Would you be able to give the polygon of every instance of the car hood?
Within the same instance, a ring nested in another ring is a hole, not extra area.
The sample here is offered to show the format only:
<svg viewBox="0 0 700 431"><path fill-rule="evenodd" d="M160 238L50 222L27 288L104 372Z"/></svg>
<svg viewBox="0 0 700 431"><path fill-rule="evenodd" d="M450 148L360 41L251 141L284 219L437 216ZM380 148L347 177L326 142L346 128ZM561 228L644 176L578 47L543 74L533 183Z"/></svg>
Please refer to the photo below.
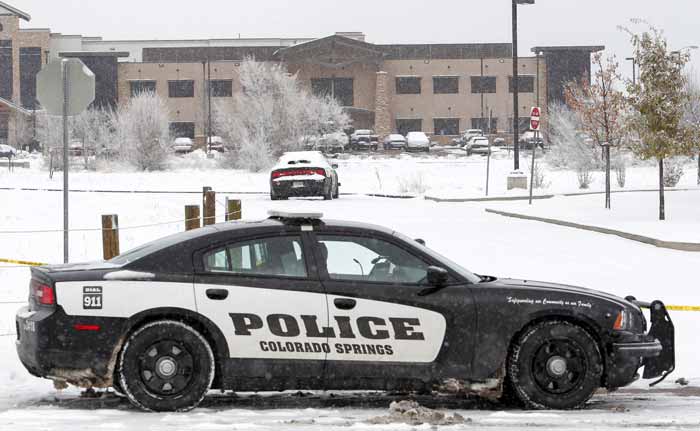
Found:
<svg viewBox="0 0 700 431"><path fill-rule="evenodd" d="M620 306L638 309L637 306L618 296L604 292L592 289L576 286L554 283L538 281L514 279L498 279L492 283L499 284L504 287L514 287L521 288L535 292L546 292L576 294L614 303Z"/></svg>

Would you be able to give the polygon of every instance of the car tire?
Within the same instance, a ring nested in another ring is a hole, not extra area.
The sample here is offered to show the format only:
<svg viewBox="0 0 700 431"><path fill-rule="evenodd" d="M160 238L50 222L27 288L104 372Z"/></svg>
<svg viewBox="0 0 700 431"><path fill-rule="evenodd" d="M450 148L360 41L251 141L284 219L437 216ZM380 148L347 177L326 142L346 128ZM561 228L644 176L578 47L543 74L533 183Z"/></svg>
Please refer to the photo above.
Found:
<svg viewBox="0 0 700 431"><path fill-rule="evenodd" d="M332 183L324 192L323 196L324 200L332 200L333 198L333 188Z"/></svg>
<svg viewBox="0 0 700 431"><path fill-rule="evenodd" d="M339 186L336 186L335 191L333 195L333 199L338 199L339 197Z"/></svg>
<svg viewBox="0 0 700 431"><path fill-rule="evenodd" d="M603 372L602 358L597 342L586 330L579 326L566 321L545 321L528 328L514 343L509 354L507 368L507 387L511 388L515 395L528 409L574 409L582 407L600 386Z"/></svg>
<svg viewBox="0 0 700 431"><path fill-rule="evenodd" d="M205 338L193 328L181 322L169 320L162 320L149 323L135 331L127 340L119 357L119 372L120 384L130 402L138 408L149 411L187 411L196 407L204 398L211 386L215 372L215 360L211 347Z"/></svg>

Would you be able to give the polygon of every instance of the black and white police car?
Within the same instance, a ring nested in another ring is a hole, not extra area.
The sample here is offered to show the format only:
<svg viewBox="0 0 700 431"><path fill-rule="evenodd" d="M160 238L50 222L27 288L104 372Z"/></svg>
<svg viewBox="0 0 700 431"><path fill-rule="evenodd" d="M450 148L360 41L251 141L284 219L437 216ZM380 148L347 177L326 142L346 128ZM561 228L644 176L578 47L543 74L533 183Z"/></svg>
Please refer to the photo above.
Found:
<svg viewBox="0 0 700 431"><path fill-rule="evenodd" d="M323 219L320 214L272 212L266 221L219 224L171 236L142 246L105 262L32 268L29 303L16 314L18 356L31 374L82 387L113 387L140 408L156 411L181 411L196 407L210 389L249 391L298 389L361 390L455 390L490 397L512 394L529 408L574 408L583 405L600 386L612 389L632 383L643 365L645 378L664 377L674 369L674 328L662 302L647 304L592 290L562 285L476 275L412 239L392 230L368 224ZM641 307L649 307L652 325L649 333Z"/></svg>

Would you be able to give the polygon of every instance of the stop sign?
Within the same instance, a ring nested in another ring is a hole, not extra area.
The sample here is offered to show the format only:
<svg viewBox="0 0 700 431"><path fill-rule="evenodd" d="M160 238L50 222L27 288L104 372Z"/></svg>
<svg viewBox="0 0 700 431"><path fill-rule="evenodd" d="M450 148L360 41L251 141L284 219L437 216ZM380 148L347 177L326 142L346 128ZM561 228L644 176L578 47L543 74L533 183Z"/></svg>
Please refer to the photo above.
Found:
<svg viewBox="0 0 700 431"><path fill-rule="evenodd" d="M541 111L539 107L534 107L531 109L530 124L530 128L531 130L536 131L540 130L541 122Z"/></svg>
<svg viewBox="0 0 700 431"><path fill-rule="evenodd" d="M36 79L37 87L37 98L42 106L50 115L62 115L64 102L62 66L64 62L68 81L68 94L66 94L68 105L67 116L77 115L84 111L95 98L95 74L77 58L66 59L54 61L45 66L37 75Z"/></svg>

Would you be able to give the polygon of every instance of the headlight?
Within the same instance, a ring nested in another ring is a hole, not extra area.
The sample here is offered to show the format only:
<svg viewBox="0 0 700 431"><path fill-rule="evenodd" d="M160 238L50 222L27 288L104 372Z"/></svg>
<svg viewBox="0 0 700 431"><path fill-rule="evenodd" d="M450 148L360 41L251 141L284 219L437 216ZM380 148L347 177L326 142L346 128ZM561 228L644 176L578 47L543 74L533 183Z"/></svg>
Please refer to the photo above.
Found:
<svg viewBox="0 0 700 431"><path fill-rule="evenodd" d="M631 315L629 310L623 308L618 314L612 329L619 330L625 330L630 328L631 322Z"/></svg>

